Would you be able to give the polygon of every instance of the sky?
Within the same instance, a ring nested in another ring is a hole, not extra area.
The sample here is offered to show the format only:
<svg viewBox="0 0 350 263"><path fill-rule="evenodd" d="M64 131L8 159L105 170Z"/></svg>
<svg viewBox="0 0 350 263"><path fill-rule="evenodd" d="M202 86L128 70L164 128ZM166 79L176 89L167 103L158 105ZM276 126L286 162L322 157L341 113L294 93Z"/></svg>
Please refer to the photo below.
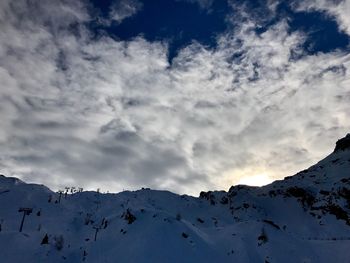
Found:
<svg viewBox="0 0 350 263"><path fill-rule="evenodd" d="M0 8L0 173L18 177L28 182L44 184L55 190L70 186L114 192L138 189L144 187L169 190L182 194L198 195L201 190L226 190L233 184L262 185L295 173L306 168L332 152L336 141L350 132L350 14L350 0L309 0L299 1L257 0L253 1L231 0L56 0L1 0Z"/></svg>

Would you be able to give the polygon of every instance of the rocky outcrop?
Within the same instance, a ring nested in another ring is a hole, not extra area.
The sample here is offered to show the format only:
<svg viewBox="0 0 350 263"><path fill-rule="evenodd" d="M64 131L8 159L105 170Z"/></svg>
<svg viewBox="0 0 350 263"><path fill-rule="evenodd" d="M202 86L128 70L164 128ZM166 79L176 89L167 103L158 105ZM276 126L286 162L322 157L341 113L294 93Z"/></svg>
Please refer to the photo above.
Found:
<svg viewBox="0 0 350 263"><path fill-rule="evenodd" d="M350 133L348 134L344 137L345 138L340 139L336 142L336 146L334 152L349 150L350 150Z"/></svg>

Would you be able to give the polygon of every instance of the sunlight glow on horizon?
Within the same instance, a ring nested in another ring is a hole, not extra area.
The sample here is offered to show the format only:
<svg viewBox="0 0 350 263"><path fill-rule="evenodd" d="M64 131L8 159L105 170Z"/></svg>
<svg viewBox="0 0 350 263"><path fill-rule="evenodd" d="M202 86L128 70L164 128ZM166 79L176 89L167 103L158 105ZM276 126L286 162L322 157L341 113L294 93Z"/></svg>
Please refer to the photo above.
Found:
<svg viewBox="0 0 350 263"><path fill-rule="evenodd" d="M266 173L261 173L263 174L259 174L249 175L244 177L239 180L238 184L253 186L263 186L271 183L272 181L273 183L273 179L269 177Z"/></svg>
<svg viewBox="0 0 350 263"><path fill-rule="evenodd" d="M235 170L231 170L225 173L224 173L222 182L221 183L225 185L225 188L230 187L234 185L240 185L259 186L263 186L272 183L275 179L270 175L274 172L270 171L267 171L267 169L262 167L249 167Z"/></svg>

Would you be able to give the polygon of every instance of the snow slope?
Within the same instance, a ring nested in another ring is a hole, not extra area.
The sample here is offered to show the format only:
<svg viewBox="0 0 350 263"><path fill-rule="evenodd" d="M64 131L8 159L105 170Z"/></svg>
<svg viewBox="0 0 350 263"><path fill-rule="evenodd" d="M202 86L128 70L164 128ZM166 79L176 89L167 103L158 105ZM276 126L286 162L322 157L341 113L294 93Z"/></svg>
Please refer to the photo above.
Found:
<svg viewBox="0 0 350 263"><path fill-rule="evenodd" d="M335 151L317 164L295 175L273 183L264 187L232 186L229 191L202 192L199 198L177 195L170 192L145 189L133 192L127 191L116 194L103 194L95 192L83 192L63 194L55 193L43 185L27 184L15 178L0 176L0 262L188 262L350 262L350 134L338 141ZM22 232L18 232L24 212L18 212L19 208L33 208L32 214L26 215Z"/></svg>

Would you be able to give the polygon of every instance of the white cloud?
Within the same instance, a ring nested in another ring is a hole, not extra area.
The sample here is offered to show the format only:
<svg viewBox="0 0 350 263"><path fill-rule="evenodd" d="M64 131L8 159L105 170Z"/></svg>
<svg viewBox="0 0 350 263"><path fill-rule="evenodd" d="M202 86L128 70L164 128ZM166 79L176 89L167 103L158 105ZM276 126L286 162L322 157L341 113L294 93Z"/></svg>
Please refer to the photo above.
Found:
<svg viewBox="0 0 350 263"><path fill-rule="evenodd" d="M345 31L350 36L350 1L348 0L307 0L305 1L300 1L296 2L295 7L298 10L308 11L313 10L324 11L335 18L339 25L341 30Z"/></svg>
<svg viewBox="0 0 350 263"><path fill-rule="evenodd" d="M116 0L112 5L110 9L110 13L109 15L111 20L116 21L114 22L120 23L125 19L136 14L136 13L142 9L142 2L141 2L137 0Z"/></svg>
<svg viewBox="0 0 350 263"><path fill-rule="evenodd" d="M350 57L347 53L337 52L305 56L298 60L290 59L291 52L300 52L299 47L305 37L299 33L288 34L288 25L282 21L259 36L254 30L254 21L245 23L234 31L220 37L218 49L208 49L197 43L184 47L171 65L167 62L167 43L151 42L138 38L128 41L117 41L107 37L92 40L82 22L89 20L89 15L79 2L60 2L60 11L52 18L44 12L33 18L33 10L23 1L16 1L21 16L12 9L10 2L2 1L0 31L0 116L2 123L0 131L0 145L2 152L0 163L3 173L16 175L31 181L43 182L54 188L72 184L115 191L145 186L195 194L202 190L217 188L227 188L232 184L244 181L244 171L257 171L250 178L264 174L265 178L278 179L311 165L330 151L337 139L347 133L350 127L350 79L349 75ZM40 9L55 10L57 3L46 1ZM56 23L46 23L53 18Z"/></svg>

